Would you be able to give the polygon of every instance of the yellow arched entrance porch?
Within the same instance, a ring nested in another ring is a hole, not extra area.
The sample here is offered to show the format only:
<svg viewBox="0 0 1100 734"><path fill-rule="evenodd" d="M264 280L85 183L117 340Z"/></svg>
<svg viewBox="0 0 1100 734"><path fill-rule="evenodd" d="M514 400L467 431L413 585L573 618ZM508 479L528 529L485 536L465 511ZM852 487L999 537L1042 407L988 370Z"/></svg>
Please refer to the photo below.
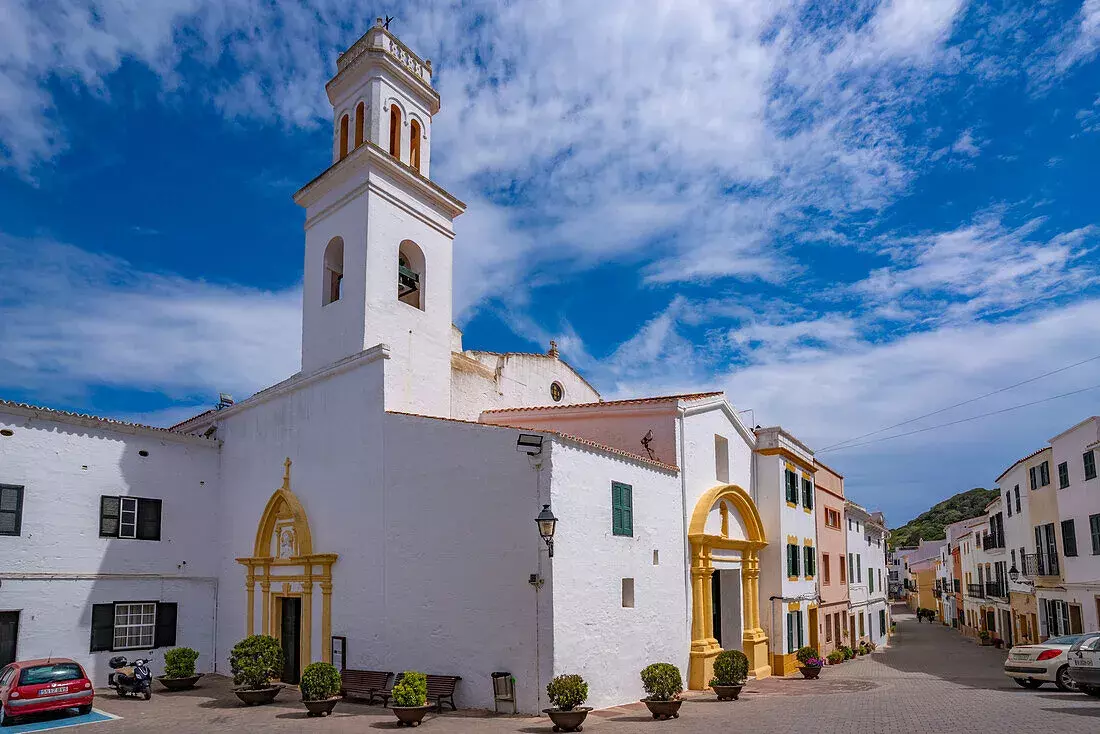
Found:
<svg viewBox="0 0 1100 734"><path fill-rule="evenodd" d="M759 624L759 550L767 544L762 522L754 503L745 490L735 485L719 485L707 491L698 501L693 512L688 532L691 554L692 603L692 637L688 678L689 688L700 691L706 688L712 676L714 658L723 650L714 636L711 583L714 572L714 550L728 550L740 552L743 618L742 650L749 660L749 672L759 678L771 675L767 637ZM739 515L743 537L730 538L730 509ZM713 519L708 533L708 518L717 517L718 528Z"/></svg>
<svg viewBox="0 0 1100 734"><path fill-rule="evenodd" d="M312 661L313 587L318 582L322 595L320 635L323 661L330 662L332 565L338 558L337 554L314 553L311 529L303 506L290 487L291 460L287 457L282 486L272 494L263 511L256 533L252 556L235 559L246 567L246 629L248 635L255 634L255 587L258 582L261 592L261 634L280 637L282 631L279 627L279 602L284 599L299 599L301 608L299 651L300 671Z"/></svg>

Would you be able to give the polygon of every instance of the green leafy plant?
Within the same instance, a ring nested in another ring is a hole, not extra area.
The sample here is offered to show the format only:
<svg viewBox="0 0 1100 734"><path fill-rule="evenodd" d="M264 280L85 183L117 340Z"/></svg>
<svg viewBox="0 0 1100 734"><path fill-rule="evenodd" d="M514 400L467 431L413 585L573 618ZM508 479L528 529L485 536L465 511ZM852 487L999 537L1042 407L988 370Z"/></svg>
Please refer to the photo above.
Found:
<svg viewBox="0 0 1100 734"><path fill-rule="evenodd" d="M851 647L847 646L842 646L840 649L845 656L845 660L849 660L855 657L855 652Z"/></svg>
<svg viewBox="0 0 1100 734"><path fill-rule="evenodd" d="M200 654L191 648L181 647L168 650L164 654L165 669L164 678L189 678L195 676L195 663Z"/></svg>
<svg viewBox="0 0 1100 734"><path fill-rule="evenodd" d="M668 701L677 699L683 688L682 679L680 671L676 666L669 663L652 663L641 671L641 678L644 688L648 695L649 700L656 701Z"/></svg>
<svg viewBox="0 0 1100 734"><path fill-rule="evenodd" d="M839 649L837 649L830 652L827 657L829 663L834 665L842 662L847 659L843 651Z"/></svg>
<svg viewBox="0 0 1100 734"><path fill-rule="evenodd" d="M979 637L983 642L991 639L991 635L988 631L983 629L979 633Z"/></svg>
<svg viewBox="0 0 1100 734"><path fill-rule="evenodd" d="M426 705L427 697L427 686L425 674L415 671L406 671L401 675L401 679L392 689L392 699L396 707L418 707Z"/></svg>
<svg viewBox="0 0 1100 734"><path fill-rule="evenodd" d="M563 711L569 711L585 702L588 696L588 685L580 675L572 674L564 674L553 678L547 686L547 695L552 705Z"/></svg>
<svg viewBox="0 0 1100 734"><path fill-rule="evenodd" d="M269 687L271 679L281 674L284 663L284 655L280 643L274 637L261 635L251 635L237 643L232 649L230 655L230 664L235 684L247 690L261 689Z"/></svg>
<svg viewBox="0 0 1100 734"><path fill-rule="evenodd" d="M726 650L717 655L714 662L714 676L710 682L710 686L731 686L742 685L748 677L748 659L742 652L735 650Z"/></svg>
<svg viewBox="0 0 1100 734"><path fill-rule="evenodd" d="M810 658L817 659L820 657L817 648L810 646L803 646L796 651L796 659L805 666Z"/></svg>
<svg viewBox="0 0 1100 734"><path fill-rule="evenodd" d="M339 695L342 687L342 680L339 670L331 664L324 662L315 662L308 665L303 672L299 683L303 699L308 701L325 700Z"/></svg>

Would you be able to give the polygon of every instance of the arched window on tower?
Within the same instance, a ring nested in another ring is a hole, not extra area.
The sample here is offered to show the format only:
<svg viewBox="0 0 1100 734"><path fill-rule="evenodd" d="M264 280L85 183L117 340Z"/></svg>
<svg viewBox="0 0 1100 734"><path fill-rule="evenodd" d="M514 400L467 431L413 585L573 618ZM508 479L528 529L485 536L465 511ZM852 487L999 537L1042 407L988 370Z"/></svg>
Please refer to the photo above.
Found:
<svg viewBox="0 0 1100 734"><path fill-rule="evenodd" d="M342 295L342 287L344 252L344 244L341 237L335 237L327 245L324 253L323 282L323 300L322 305L327 305L340 299Z"/></svg>
<svg viewBox="0 0 1100 734"><path fill-rule="evenodd" d="M392 156L400 160L401 134L401 130L402 114L400 110L395 104L390 103L390 134L389 151Z"/></svg>
<svg viewBox="0 0 1100 734"><path fill-rule="evenodd" d="M416 243L410 240L403 240L400 245L399 251L397 296L399 300L424 311L425 258L422 251Z"/></svg>
<svg viewBox="0 0 1100 734"><path fill-rule="evenodd" d="M420 158L421 144L421 127L419 122L415 119L410 121L410 158L409 165L419 173L421 170L421 162Z"/></svg>
<svg viewBox="0 0 1100 734"><path fill-rule="evenodd" d="M360 100L355 109L354 136L354 145L357 149L364 141L365 107L365 103Z"/></svg>
<svg viewBox="0 0 1100 734"><path fill-rule="evenodd" d="M340 118L339 134L340 138L339 143L339 159L341 160L347 156L348 152L349 117L345 114Z"/></svg>

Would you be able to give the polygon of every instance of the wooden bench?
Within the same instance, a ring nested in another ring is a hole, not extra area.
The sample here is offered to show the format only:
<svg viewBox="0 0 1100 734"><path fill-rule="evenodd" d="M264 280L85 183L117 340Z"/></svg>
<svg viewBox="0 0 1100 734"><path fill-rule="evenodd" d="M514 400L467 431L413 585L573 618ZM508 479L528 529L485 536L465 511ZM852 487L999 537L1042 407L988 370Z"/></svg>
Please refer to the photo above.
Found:
<svg viewBox="0 0 1100 734"><path fill-rule="evenodd" d="M442 712L442 705L446 703L451 706L452 710L458 710L454 701L454 692L457 682L461 680L461 676L445 676L426 674L427 698L429 703L434 703L437 712ZM388 706L392 695L392 686L387 689L376 694L382 701L384 706ZM394 681L395 685L400 682L400 675Z"/></svg>
<svg viewBox="0 0 1100 734"><path fill-rule="evenodd" d="M365 698L369 703L373 703L375 698L388 690L386 685L394 673L386 671L372 671L348 669L341 672L343 695L352 698Z"/></svg>

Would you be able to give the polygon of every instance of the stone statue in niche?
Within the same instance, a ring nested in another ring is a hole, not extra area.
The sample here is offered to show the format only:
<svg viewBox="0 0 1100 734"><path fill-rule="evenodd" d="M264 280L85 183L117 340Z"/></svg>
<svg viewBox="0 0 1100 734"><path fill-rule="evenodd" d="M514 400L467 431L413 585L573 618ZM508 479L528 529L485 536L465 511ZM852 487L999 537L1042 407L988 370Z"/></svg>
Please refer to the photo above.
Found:
<svg viewBox="0 0 1100 734"><path fill-rule="evenodd" d="M287 559L296 555L296 539L295 532L293 527L283 527L279 533L278 557Z"/></svg>

